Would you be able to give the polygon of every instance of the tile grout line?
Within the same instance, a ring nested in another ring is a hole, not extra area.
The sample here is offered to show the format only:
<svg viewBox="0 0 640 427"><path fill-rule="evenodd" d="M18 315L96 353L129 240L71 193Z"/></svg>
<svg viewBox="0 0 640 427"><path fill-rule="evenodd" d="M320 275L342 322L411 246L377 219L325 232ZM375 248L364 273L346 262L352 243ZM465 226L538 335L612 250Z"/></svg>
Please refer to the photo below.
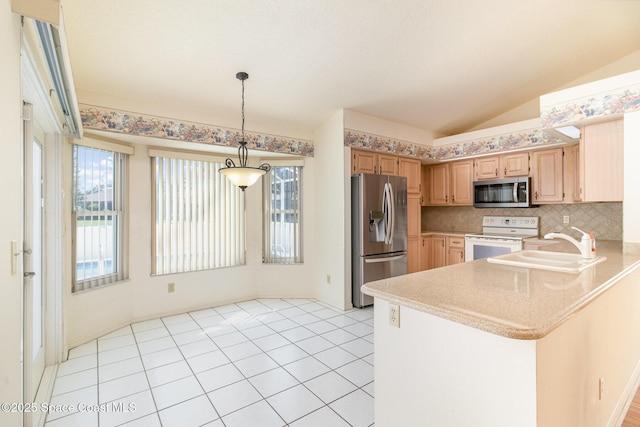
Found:
<svg viewBox="0 0 640 427"><path fill-rule="evenodd" d="M240 373L242 379L212 390L218 390L241 381L247 381L261 398L257 401L226 414L225 417L262 401L266 402L276 415L284 420L278 411L271 405L267 399L301 385L312 395L321 402L322 406L291 421L293 423L321 409L326 406L336 415L349 424L344 418L329 405L359 390L371 398L375 398L362 388L372 385L373 380L359 386L341 374L336 370L360 360L372 366L365 358L370 357L374 352L360 356L341 346L360 340L373 346L371 340L364 338L374 334L371 316L365 318L348 316L348 312L339 312L331 307L312 299L305 299L305 303L294 304L284 299L268 299L274 302L273 307L257 299L245 301L256 301L256 304L247 305L229 304L220 307L230 306L231 310L218 311L215 306L210 308L212 312L210 316L195 317L189 312L182 313L174 316L185 316L186 320L168 324L164 318L158 318L163 326L154 327L137 332L133 330L133 325L128 325L129 333L106 339L107 340L125 337L130 333L133 337L138 356L141 362L148 388L154 403L156 416L160 422L158 408L148 374L148 370L143 361L140 344L169 337L182 356L182 362L187 363L187 367L212 406L221 423L226 424L211 399L187 358L182 347L200 341L209 340L214 346L216 350L221 352L230 362L206 370L199 373L230 364ZM255 377L279 368L288 374L293 375L285 367L310 357L329 371L327 371L301 381L297 377L291 376L296 380L296 384L279 391L270 397L264 397L250 380ZM326 403L304 383L308 382L331 372L335 373L352 385L355 389ZM234 333L238 333L247 340L222 348L214 340L217 336L211 336L199 321L214 316L219 316L223 319L221 323L231 325L230 331L218 336L222 336ZM248 377L235 363L259 355L264 355L275 363L274 367ZM340 349L355 359L332 368L315 356L319 354L334 349ZM268 353L291 344L307 356L282 364L271 357ZM241 357L236 360L231 359L224 350L245 343L250 343L259 350L257 353ZM332 344L328 348L310 353L297 344L308 339L321 338ZM288 344L283 344L266 350L260 346L256 345L254 341L264 337L278 336L284 339ZM181 344L177 342L174 336L198 330L205 334L206 338ZM168 337L158 337L140 342L137 333L163 328L168 332ZM354 337L338 344L321 336L334 331L340 331ZM282 333L297 328L301 328L313 335L293 341ZM240 327L232 321L233 317L233 313L241 313L248 320L253 320L257 323L248 327ZM194 322L197 328L180 332L173 333L169 326L187 322ZM95 339L96 348L97 396L99 402L100 374L99 339ZM335 329L318 333L306 326L321 322L330 323ZM372 332L360 335L344 328L361 324L371 328ZM269 325L287 320L296 325L278 331ZM271 333L251 338L250 330L262 327L266 327ZM333 323L328 320L340 316L348 318L354 322L345 325ZM273 313L280 314L283 319L266 322L261 319L261 315L267 315ZM328 317L319 317L312 314L324 310L333 310L335 315ZM321 307L311 311L299 307L315 303ZM291 314L280 313L289 309L298 309L303 313ZM183 403L201 396L202 394L167 407L166 409ZM294 318L305 316L304 323L298 323ZM105 365L126 361L133 358L125 358ZM184 377L164 383L163 385L178 381L189 377ZM317 319L311 322L307 321L309 314ZM151 354L170 349L159 349L147 354ZM104 351L116 350L127 346L117 347ZM153 367L159 368L179 361ZM210 352L205 352L191 356L196 357ZM131 422L146 416L145 416L126 421ZM128 376L134 374L130 374L123 377L114 378L110 381ZM279 303L288 304L287 308ZM258 312L256 307L260 307ZM197 310L203 311L208 309Z"/></svg>

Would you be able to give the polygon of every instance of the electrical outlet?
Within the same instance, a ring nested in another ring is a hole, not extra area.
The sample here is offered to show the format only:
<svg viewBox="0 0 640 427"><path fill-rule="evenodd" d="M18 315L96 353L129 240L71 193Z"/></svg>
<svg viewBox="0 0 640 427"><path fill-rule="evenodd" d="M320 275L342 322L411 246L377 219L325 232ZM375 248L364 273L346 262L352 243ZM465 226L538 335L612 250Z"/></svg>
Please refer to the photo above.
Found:
<svg viewBox="0 0 640 427"><path fill-rule="evenodd" d="M172 293L175 292L175 283L171 282L172 283L168 283L168 293Z"/></svg>
<svg viewBox="0 0 640 427"><path fill-rule="evenodd" d="M598 391L598 400L602 400L604 395L604 380L603 378L599 378Z"/></svg>
<svg viewBox="0 0 640 427"><path fill-rule="evenodd" d="M331 275L327 274L326 278L326 282L327 284L331 284Z"/></svg>
<svg viewBox="0 0 640 427"><path fill-rule="evenodd" d="M400 307L399 305L389 304L389 324L396 327L400 328Z"/></svg>
<svg viewBox="0 0 640 427"><path fill-rule="evenodd" d="M570 220L570 219L569 215L564 215L563 218L563 223L565 224L569 224Z"/></svg>

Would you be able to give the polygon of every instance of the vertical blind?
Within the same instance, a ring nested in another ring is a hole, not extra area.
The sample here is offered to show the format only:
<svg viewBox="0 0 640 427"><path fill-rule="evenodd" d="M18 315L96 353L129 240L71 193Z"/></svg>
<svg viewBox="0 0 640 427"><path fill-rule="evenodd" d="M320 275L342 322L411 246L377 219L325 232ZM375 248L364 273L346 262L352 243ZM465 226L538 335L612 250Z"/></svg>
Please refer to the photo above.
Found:
<svg viewBox="0 0 640 427"><path fill-rule="evenodd" d="M152 243L153 263L152 261L153 274L165 274L209 269L241 265L245 264L245 205L243 192L218 172L224 163L188 159L156 156L152 158L154 176L152 180L154 198Z"/></svg>
<svg viewBox="0 0 640 427"><path fill-rule="evenodd" d="M263 263L294 264L303 262L302 245L301 196L302 166L272 166L271 170L263 178Z"/></svg>
<svg viewBox="0 0 640 427"><path fill-rule="evenodd" d="M73 145L73 175L72 179L73 201L72 216L73 226L73 255L74 259L73 278L73 291L85 290L128 278L125 204L126 200L126 168L127 154L96 148Z"/></svg>

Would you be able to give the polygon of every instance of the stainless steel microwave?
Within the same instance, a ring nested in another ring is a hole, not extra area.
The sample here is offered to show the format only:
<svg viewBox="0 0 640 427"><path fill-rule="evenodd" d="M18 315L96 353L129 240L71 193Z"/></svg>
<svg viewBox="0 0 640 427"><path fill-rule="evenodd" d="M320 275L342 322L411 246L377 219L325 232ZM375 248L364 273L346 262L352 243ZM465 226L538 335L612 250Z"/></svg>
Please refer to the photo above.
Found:
<svg viewBox="0 0 640 427"><path fill-rule="evenodd" d="M503 207L507 208L520 207L531 207L531 177L514 177L494 180L474 181L473 186L474 207L483 208L490 208Z"/></svg>

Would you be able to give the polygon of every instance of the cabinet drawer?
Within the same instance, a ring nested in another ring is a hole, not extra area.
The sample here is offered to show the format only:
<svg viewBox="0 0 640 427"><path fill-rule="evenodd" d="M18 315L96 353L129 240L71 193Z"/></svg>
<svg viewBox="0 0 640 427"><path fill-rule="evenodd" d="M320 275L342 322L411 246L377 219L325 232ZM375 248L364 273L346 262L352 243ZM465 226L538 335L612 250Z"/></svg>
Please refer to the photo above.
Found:
<svg viewBox="0 0 640 427"><path fill-rule="evenodd" d="M455 247L464 248L464 237L449 237L449 246L451 247Z"/></svg>

